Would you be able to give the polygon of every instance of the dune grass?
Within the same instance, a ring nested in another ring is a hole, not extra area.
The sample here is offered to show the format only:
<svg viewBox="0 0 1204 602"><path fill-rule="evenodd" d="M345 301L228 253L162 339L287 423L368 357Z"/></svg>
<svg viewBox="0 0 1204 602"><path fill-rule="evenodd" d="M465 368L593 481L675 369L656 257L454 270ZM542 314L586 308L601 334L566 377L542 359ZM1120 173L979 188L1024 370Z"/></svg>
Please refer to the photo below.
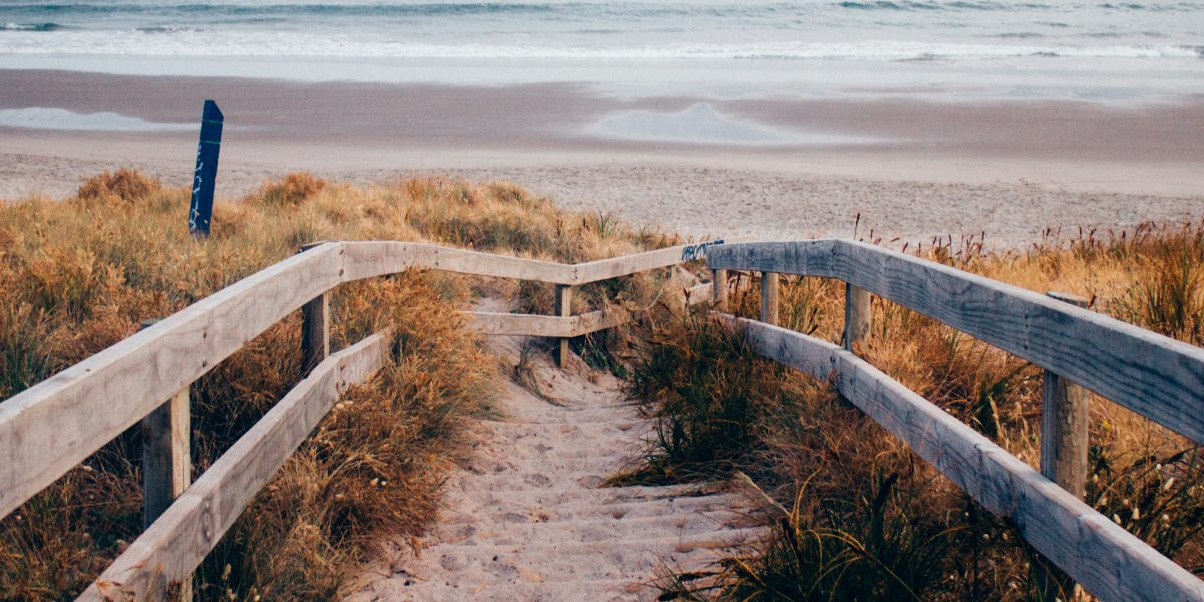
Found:
<svg viewBox="0 0 1204 602"><path fill-rule="evenodd" d="M612 303L660 310L627 337L621 329L574 342L584 358L626 376L626 392L656 423L657 438L642 468L617 480L660 482L734 475L762 498L773 535L758 549L725 559L705 574L665 574L664 598L893 599L1018 599L1040 596L1034 570L1042 561L1007 524L990 515L822 383L755 357L740 337L663 294L682 282L660 273L589 284L575 295L575 311L588 311ZM64 202L36 198L0 206L0 398L4 399L136 331L145 320L160 318L293 253L304 243L326 239L419 240L572 263L678 243L675 237L631 228L608 215L565 213L511 185L420 179L356 188L297 173L270 183L237 202L217 205L211 239L197 242L184 229L188 194L126 170L95 177ZM455 311L484 295L508 299L519 312L552 313L552 286L433 273L410 273L340 287L333 299L334 346L340 348L390 324L401 356L363 386L352 389L257 498L198 571L196 594L201 599L329 599L387 536L418 536L433 518L441 479L464 452L461 436L468 417L485 412L496 370ZM979 239L941 240L911 250L929 258L1038 291L1061 290L1087 296L1095 309L1198 345L1204 337L1203 228L1146 227L1106 238L1087 232L1061 244L1053 240L1018 251L985 254ZM82 590L141 531L138 428L123 435L0 522L0 599L67 599ZM1028 364L903 308L875 299L871 334L857 350L868 360L1033 465L1039 457L1040 372ZM1194 571L1203 565L1204 496L1195 446L1104 399L1093 399L1088 503ZM293 314L257 338L193 385L193 469L199 474L295 384L299 373L299 315ZM781 295L783 326L837 341L843 318L843 289L838 283L787 277ZM755 317L760 283L745 276L735 284L734 312Z"/></svg>
<svg viewBox="0 0 1204 602"><path fill-rule="evenodd" d="M508 183L477 184L433 178L354 188L298 173L266 184L240 201L215 206L211 238L199 241L186 234L187 189L166 187L133 171L122 170L93 177L68 200L29 199L0 206L0 399L7 398L137 331L145 320L159 319L296 252L302 244L327 239L380 239L429 241L498 253L573 262L641 251L676 242L675 238L629 228L608 216L566 213ZM463 451L461 436L467 417L484 412L497 369L466 331L456 310L485 294L513 300L519 308L549 311L552 288L433 273L404 274L341 286L332 297L333 344L338 349L390 324L401 356L364 385L352 389L267 486L196 573L198 599L330 599L385 535L401 538L420 535L434 515L440 482ZM140 434L135 426L0 522L0 600L68 600L87 586L141 531ZM300 369L300 318L295 312L235 353L191 387L194 476L207 467L297 382ZM642 302L666 281L651 276L586 287L576 297L577 310L585 311L607 302Z"/></svg>
<svg viewBox="0 0 1204 602"><path fill-rule="evenodd" d="M871 420L837 397L829 384L787 370L753 354L740 335L698 312L660 323L631 360L626 394L656 421L658 438L635 477L649 481L736 475L764 498L771 538L751 552L724 559L706 573L665 575L664 598L804 599L1024 599L1042 597L1047 586L1064 600L1076 594L1071 583L1037 579L1043 561L1006 523L990 515ZM978 239L936 240L914 251L930 259L1037 291L1061 290L1091 298L1092 308L1199 346L1204 304L1204 225L1180 227L1145 225L1133 231L1100 236L1088 231L1061 243L1052 237L1025 250L985 253ZM1032 365L905 308L877 298L872 303L872 332L856 349L867 360L1033 466L1040 462L1041 371ZM1185 439L1101 398L1091 399L1090 468L1086 502L1191 571L1204 572L1204 465L1198 461L1199 448ZM782 326L838 342L843 325L843 283L811 278L784 278L780 294ZM759 279L741 276L730 303L735 314L755 318L759 310Z"/></svg>

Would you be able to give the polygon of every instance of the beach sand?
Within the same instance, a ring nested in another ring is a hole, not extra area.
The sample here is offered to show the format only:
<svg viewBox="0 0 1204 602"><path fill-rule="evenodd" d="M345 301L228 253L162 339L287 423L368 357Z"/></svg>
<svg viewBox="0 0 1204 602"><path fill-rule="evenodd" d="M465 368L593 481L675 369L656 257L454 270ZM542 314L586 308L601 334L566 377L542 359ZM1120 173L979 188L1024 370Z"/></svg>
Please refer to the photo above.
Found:
<svg viewBox="0 0 1204 602"><path fill-rule="evenodd" d="M1129 228L1146 220L1180 222L1204 219L1204 97L1138 106L1076 102L938 102L888 94L872 100L705 100L694 98L623 99L599 94L588 83L483 87L341 83L299 83L272 80L120 76L58 71L1 71L0 110L55 106L79 113L113 112L177 128L162 132L101 132L0 127L0 199L68 195L89 175L123 166L136 167L169 183L188 184L195 159L196 123L203 98L216 98L227 116L217 190L221 201L235 200L264 179L299 170L358 184L432 173L454 178L511 180L572 209L611 212L637 225L701 236L751 235L767 240L825 235L850 236L860 214L859 234L924 243L936 236L985 235L990 246L1016 246L1038 240L1048 226L1070 234L1081 228ZM608 138L605 127L633 115L665 126L645 139ZM787 143L723 144L730 133L786 137ZM675 139L683 126L696 141ZM701 121L680 122L700 113Z"/></svg>

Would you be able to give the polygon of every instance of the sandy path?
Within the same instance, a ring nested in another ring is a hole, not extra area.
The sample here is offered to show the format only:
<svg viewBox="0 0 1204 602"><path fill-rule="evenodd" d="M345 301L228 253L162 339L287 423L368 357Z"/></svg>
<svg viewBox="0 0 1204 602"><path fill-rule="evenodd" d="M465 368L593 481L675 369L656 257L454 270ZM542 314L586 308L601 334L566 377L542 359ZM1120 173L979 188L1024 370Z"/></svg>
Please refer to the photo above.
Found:
<svg viewBox="0 0 1204 602"><path fill-rule="evenodd" d="M452 475L446 487L446 511L415 557L404 543L395 546L396 556L368 572L350 600L438 600L461 599L524 600L645 600L656 596L649 586L661 566L698 568L716 559L716 553L760 534L750 526L745 495L722 491L716 484L660 487L601 487L603 479L630 464L650 426L617 397L615 379L589 371L581 362L562 372L550 366L542 354L529 360L538 389L553 403L510 381L503 384L500 400L505 419L481 422L481 437L470 465ZM519 356L515 340L500 343L502 354L515 363Z"/></svg>

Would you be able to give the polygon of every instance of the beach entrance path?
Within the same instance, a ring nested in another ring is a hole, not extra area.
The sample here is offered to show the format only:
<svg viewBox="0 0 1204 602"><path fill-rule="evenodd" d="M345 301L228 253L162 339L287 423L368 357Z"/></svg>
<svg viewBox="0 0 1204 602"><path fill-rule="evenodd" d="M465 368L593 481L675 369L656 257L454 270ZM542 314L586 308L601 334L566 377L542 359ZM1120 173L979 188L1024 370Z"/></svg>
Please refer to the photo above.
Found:
<svg viewBox="0 0 1204 602"><path fill-rule="evenodd" d="M526 387L508 379L499 385L501 418L482 421L471 462L451 475L445 491L445 507L430 535L418 545L397 544L395 556L366 573L351 600L655 600L658 591L650 587L663 567L700 570L737 546L753 542L762 532L753 526L747 496L726 490L721 484L605 487L604 479L632 465L652 433L650 424L619 397L615 378L589 370L577 357L563 372L549 365L546 352L529 354L521 370ZM520 362L522 340L499 336L492 343L511 369Z"/></svg>

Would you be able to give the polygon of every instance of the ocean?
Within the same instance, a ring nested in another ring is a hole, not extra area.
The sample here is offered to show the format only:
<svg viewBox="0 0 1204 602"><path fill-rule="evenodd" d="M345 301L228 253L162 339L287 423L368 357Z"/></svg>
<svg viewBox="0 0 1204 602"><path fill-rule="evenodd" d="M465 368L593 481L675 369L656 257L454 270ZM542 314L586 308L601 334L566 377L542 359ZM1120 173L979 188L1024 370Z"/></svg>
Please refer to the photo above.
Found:
<svg viewBox="0 0 1204 602"><path fill-rule="evenodd" d="M1160 101L1204 92L1204 0L1123 2L1088 0L1026 1L998 0L734 2L710 0L424 2L408 0L158 2L146 0L83 0L45 3L0 1L0 68L48 68L133 74L248 76L302 80L506 84L545 82L584 82L616 95L651 96L686 93L718 98L771 97L927 96L944 99L1083 99L1107 102Z"/></svg>

